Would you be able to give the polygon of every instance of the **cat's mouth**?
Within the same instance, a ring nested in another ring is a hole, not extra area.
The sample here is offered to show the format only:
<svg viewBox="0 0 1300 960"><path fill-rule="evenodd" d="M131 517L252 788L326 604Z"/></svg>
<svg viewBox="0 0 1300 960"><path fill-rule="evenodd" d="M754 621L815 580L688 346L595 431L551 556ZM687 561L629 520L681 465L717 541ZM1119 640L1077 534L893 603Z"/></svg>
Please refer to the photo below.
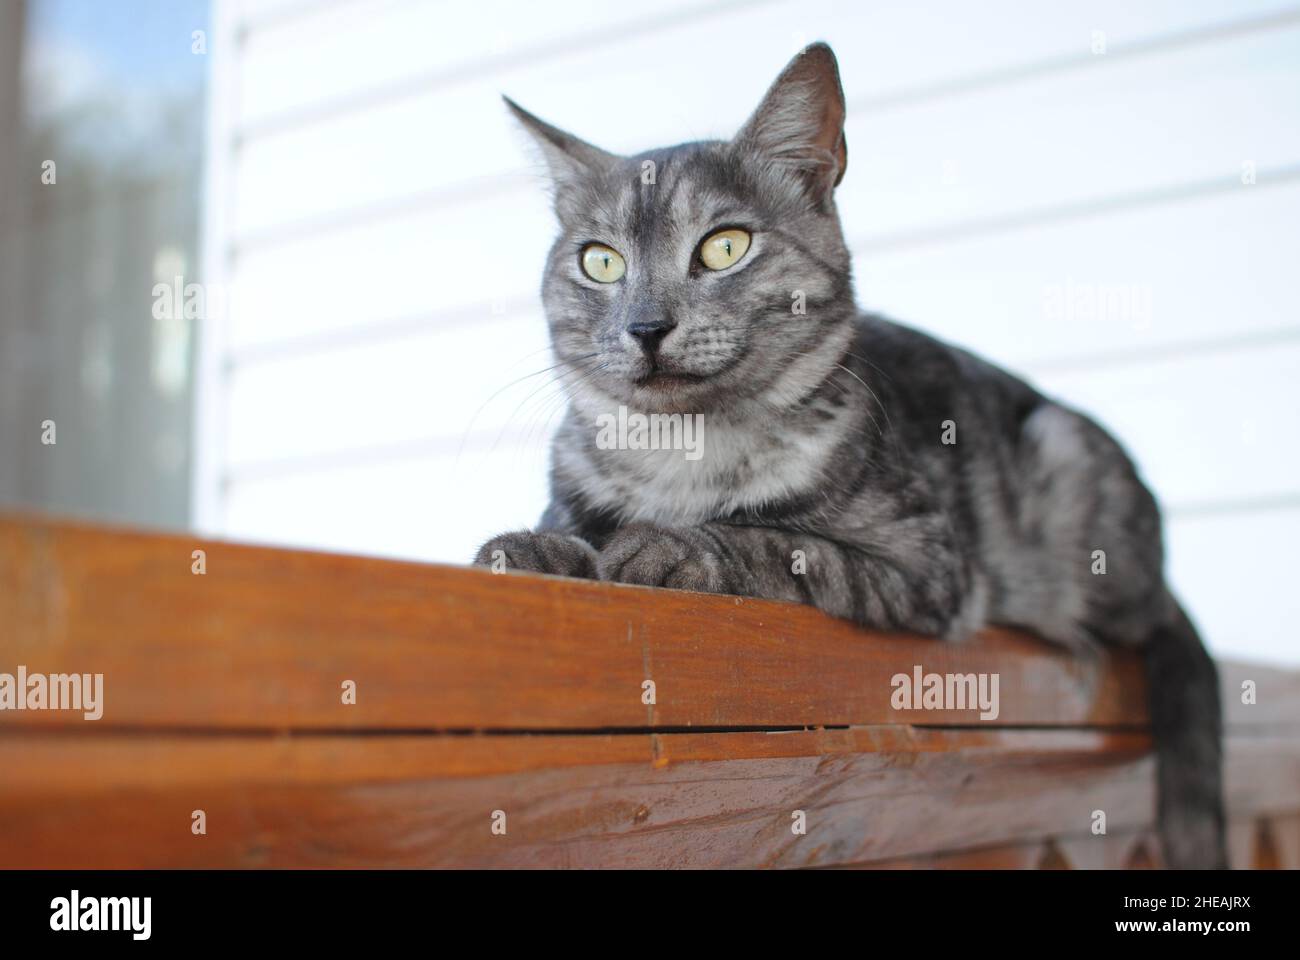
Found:
<svg viewBox="0 0 1300 960"><path fill-rule="evenodd" d="M665 389L671 389L701 382L707 378L701 375L670 371L659 369L654 369L633 381L638 388Z"/></svg>

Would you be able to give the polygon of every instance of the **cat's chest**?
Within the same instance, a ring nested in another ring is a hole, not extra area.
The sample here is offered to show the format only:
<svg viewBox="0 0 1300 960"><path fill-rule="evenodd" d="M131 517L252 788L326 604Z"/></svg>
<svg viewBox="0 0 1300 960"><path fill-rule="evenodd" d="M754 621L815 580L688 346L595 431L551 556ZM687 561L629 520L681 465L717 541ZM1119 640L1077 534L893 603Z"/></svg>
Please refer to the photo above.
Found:
<svg viewBox="0 0 1300 960"><path fill-rule="evenodd" d="M823 481L823 470L831 445L829 437L777 423L751 426L711 425L703 424L696 449L587 449L578 476L585 499L620 516L625 522L640 521L671 525L696 524L731 515L734 511L770 507L786 499L806 494Z"/></svg>

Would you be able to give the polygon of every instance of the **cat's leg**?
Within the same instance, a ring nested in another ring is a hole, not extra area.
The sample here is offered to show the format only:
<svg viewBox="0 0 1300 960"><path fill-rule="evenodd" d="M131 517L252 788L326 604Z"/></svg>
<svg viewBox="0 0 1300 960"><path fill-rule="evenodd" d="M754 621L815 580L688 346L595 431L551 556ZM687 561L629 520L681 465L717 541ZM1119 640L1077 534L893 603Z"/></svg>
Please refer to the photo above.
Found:
<svg viewBox="0 0 1300 960"><path fill-rule="evenodd" d="M594 548L580 537L562 532L521 530L502 534L487 541L477 553L474 563L500 570L534 572L591 579L597 578L597 554Z"/></svg>
<svg viewBox="0 0 1300 960"><path fill-rule="evenodd" d="M810 533L773 528L715 523L692 527L672 528L640 523L621 528L603 545L596 566L601 579L703 592L733 594L808 603L830 614L872 628L908 631L948 638L961 637L982 624L981 591L972 590L969 566L938 527L937 517L935 536L905 556L836 541Z"/></svg>

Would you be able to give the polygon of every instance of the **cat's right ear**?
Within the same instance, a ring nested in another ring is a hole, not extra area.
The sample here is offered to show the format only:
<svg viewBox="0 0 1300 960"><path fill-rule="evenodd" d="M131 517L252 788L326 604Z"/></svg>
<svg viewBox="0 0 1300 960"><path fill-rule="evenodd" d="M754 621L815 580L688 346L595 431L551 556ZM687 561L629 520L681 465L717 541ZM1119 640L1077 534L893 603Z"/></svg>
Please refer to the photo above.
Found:
<svg viewBox="0 0 1300 960"><path fill-rule="evenodd" d="M733 141L801 181L815 200L826 200L843 178L847 164L847 148L844 134L845 102L835 55L826 43L811 44L794 58L771 86L760 105Z"/></svg>
<svg viewBox="0 0 1300 960"><path fill-rule="evenodd" d="M542 120L521 107L508 97L503 95L504 102L526 131L530 134L541 149L553 180L558 187L610 165L618 158L594 146Z"/></svg>

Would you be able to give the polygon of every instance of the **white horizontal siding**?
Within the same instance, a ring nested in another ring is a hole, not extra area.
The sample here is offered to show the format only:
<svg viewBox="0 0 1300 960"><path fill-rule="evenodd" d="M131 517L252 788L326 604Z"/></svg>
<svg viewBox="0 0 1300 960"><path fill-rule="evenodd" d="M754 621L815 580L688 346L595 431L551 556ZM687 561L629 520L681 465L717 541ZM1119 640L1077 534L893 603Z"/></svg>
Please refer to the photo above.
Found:
<svg viewBox="0 0 1300 960"><path fill-rule="evenodd" d="M1300 460L1293 447L1296 390L1300 380L1300 341L1265 349L1248 347L1098 368L1046 373L1036 379L1040 387L1091 413L1110 428L1133 452L1148 480L1171 511L1202 504L1273 498L1300 491Z"/></svg>
<svg viewBox="0 0 1300 960"><path fill-rule="evenodd" d="M489 195L436 209L420 209L375 221L316 231L295 241L238 256L231 267L231 296L241 307L232 318L231 333L235 347L260 344L412 316L448 317L472 308L490 316L494 297L501 303L533 298L541 283L538 268L554 234L547 200L539 184L538 191L509 196Z"/></svg>
<svg viewBox="0 0 1300 960"><path fill-rule="evenodd" d="M418 441L457 445L467 437L519 426L558 396L558 386L547 376L527 376L551 366L545 324L540 311L522 316L484 317L480 322L318 351L307 351L275 361L235 366L230 383L230 445L227 458L233 472L263 464L270 468L315 456L347 453L358 447L400 449L403 443ZM275 411L275 431L263 429L267 411Z"/></svg>
<svg viewBox="0 0 1300 960"><path fill-rule="evenodd" d="M1131 58L1092 58L1087 65L966 95L937 97L902 108L851 110L847 126L852 171L838 197L849 235L873 240L934 225L1214 178L1237 179L1242 161L1253 160L1264 176L1297 157L1300 125L1278 122L1300 112L1300 86L1293 82L1300 16L1289 26L1262 29ZM549 65L545 77L521 68L327 117L323 121L247 139L238 154L242 190L237 206L237 231L247 242L310 231L318 221L404 211L412 200L434 209L459 203L459 192L523 195L535 190L518 133L499 100L503 90L550 116L575 114L572 128L612 149L636 150L693 136L729 136L758 101L768 77L738 75L699 111L682 109L699 101L703 79L689 71L627 81L613 54L657 64L657 37ZM613 111L606 103L593 111L591 76L618 75ZM856 64L844 59L844 79L850 90ZM781 63L790 50L776 50L764 63Z"/></svg>
<svg viewBox="0 0 1300 960"><path fill-rule="evenodd" d="M348 462L358 454L376 459L405 456L412 443L427 451L454 451L467 441L526 431L561 407L560 387L544 377L520 378L548 366L539 316L533 324L515 320L312 354L237 370L232 383L229 461L232 475L302 472L304 461ZM1098 417L1130 448L1169 509L1247 498L1272 498L1300 491L1300 461L1293 448L1296 384L1300 382L1299 340L1263 349L1243 347L1092 368L1048 369L1033 378L1040 388Z"/></svg>
<svg viewBox="0 0 1300 960"><path fill-rule="evenodd" d="M1300 335L1294 276L1297 225L1300 221L1300 183L1262 190L1247 186L1178 202L1130 208L1107 215L1042 224L1025 229L940 239L921 246L859 254L855 261L859 301L925 323L929 328L1001 362L1034 369L1088 366L1110 360L1156 355L1197 345ZM1089 294L1103 305L1088 309ZM1060 309L1067 296L1074 306Z"/></svg>
<svg viewBox="0 0 1300 960"><path fill-rule="evenodd" d="M1295 545L1300 537L1300 504L1265 504L1257 508L1179 519L1167 523L1169 572L1174 588L1192 612L1209 644L1215 649L1239 658L1261 661L1296 663L1296 624L1300 615L1300 592L1294 587Z"/></svg>
<svg viewBox="0 0 1300 960"><path fill-rule="evenodd" d="M226 530L234 535L259 541L371 554L466 563L486 537L506 530L533 527L545 506L546 446L539 427L529 438L499 443L492 436L462 452L423 457L416 448L411 455L370 460L358 455L320 469L262 476L231 484L226 504Z"/></svg>
<svg viewBox="0 0 1300 960"><path fill-rule="evenodd" d="M824 37L837 49L849 104L850 171L838 195L862 302L1009 365L1108 424L1127 445L1168 509L1171 575L1218 651L1300 661L1294 604L1279 581L1300 524L1300 458L1290 440L1300 381L1300 296L1293 281L1300 190L1300 7L1271 1L993 3L675 2L594 9L587 2L458 4L417 0L219 0L237 48L216 85L227 101L211 153L224 219L214 239L234 307L215 342L221 361L205 397L225 429L208 431L215 453L206 480L221 531L262 540L461 562L493 531L532 524L545 502L546 435L560 413L560 392L541 370L550 364L536 290L553 227L535 162L500 104L500 93L604 146L623 151L735 131L784 61L804 42ZM1256 165L1257 183L1240 183L1245 161ZM1106 53L1093 54L1094 30L1105 33Z"/></svg>

